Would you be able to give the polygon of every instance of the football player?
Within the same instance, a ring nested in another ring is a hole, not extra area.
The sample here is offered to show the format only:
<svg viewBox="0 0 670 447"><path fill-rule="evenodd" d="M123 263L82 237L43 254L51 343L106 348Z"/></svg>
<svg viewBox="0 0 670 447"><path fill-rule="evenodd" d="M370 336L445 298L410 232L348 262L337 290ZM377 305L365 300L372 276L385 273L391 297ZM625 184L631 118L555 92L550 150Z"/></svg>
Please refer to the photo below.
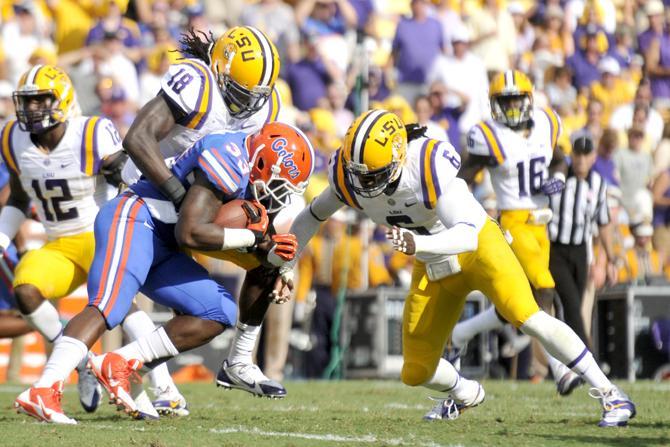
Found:
<svg viewBox="0 0 670 447"><path fill-rule="evenodd" d="M176 159L170 172L188 191L178 217L172 202L148 180L141 180L102 208L95 223L96 249L88 284L90 304L67 325L63 338L69 342L57 344L40 381L45 386L36 386L22 393L14 404L33 417L50 422L69 424L76 422L64 414L60 404L60 383L86 354L87 350L104 331L119 324L128 310L136 293L141 291L153 300L174 309L177 315L164 326L114 352L92 358L89 364L114 401L135 417L146 417L131 395L129 377L144 364L149 369L187 350L203 345L236 322L237 307L230 293L210 278L206 270L181 251L181 247L210 251L232 250L263 246L285 260L291 260L297 248L293 235L269 235L266 209L258 201L274 203L291 193L302 194L313 169L314 154L310 143L298 129L280 123L269 123L254 135L241 132L210 134ZM243 229L223 228L214 222L222 204L237 198L251 199L254 207L248 206L249 224Z"/></svg>
<svg viewBox="0 0 670 447"><path fill-rule="evenodd" d="M387 236L396 250L416 257L410 289L404 306L402 339L404 364L401 373L402 382L411 386L422 385L439 392L449 393L426 415L427 419L455 418L461 410L475 406L484 401L484 391L477 382L463 378L442 355L447 340L462 311L467 294L473 290L481 290L492 302L503 317L527 334L536 337L549 352L584 376L600 399L604 409L601 425L624 425L636 414L633 402L607 379L582 341L568 326L538 308L523 270L500 229L473 197L464 181L455 177L460 167L460 157L450 144L422 137L414 128L408 133L397 115L383 110L372 110L357 118L348 130L342 148L332 155L329 171L329 185L295 220L290 231L296 235L300 252L324 221L344 205L357 209L378 224L392 227ZM296 258L281 268L283 281L288 281ZM270 255L268 259L276 265L282 264L277 256Z"/></svg>
<svg viewBox="0 0 670 447"><path fill-rule="evenodd" d="M274 85L280 71L280 62L277 49L264 33L252 27L233 27L216 40L209 36L203 41L192 32L182 40L183 50L192 57L171 66L161 81L161 90L155 98L142 108L124 140L123 144L131 159L124 171L124 180L131 185L142 174L179 208L186 192L183 186L170 171L163 159L177 156L206 134L223 130L255 132L265 123L275 121L280 109L279 95ZM217 375L217 384L227 388L237 388L262 396L280 398L287 394L281 383L268 379L253 362L252 353L260 331L260 327L270 303L267 295L275 283L276 273L272 270L262 266L254 256L233 251L217 252L216 257L232 262L245 269L247 273L239 299L239 318L230 352ZM267 212L272 216L275 210L271 208Z"/></svg>
<svg viewBox="0 0 670 447"><path fill-rule="evenodd" d="M459 175L470 184L479 170L488 168L500 213L499 223L509 238L512 249L519 260L533 288L537 302L544 311L551 313L555 294L555 284L549 269L549 244L547 225L552 217L548 195L560 193L564 186L566 165L561 151L557 144L561 131L561 124L558 115L550 108L541 109L533 106L533 85L524 73L514 70L510 70L498 74L490 81L489 92L492 119L480 122L470 130L467 140L468 156ZM503 327L505 321L491 308L465 322L457 324L453 331L450 358L456 361L467 341L479 332ZM560 395L567 395L583 382L581 378L550 355L546 355Z"/></svg>
<svg viewBox="0 0 670 447"><path fill-rule="evenodd" d="M93 223L101 205L114 195L120 180L120 171L126 158L121 151L121 140L111 121L98 117L75 116L76 100L75 91L68 75L58 67L47 65L36 65L23 74L13 95L17 119L6 124L0 135L3 159L10 172L10 194L7 203L0 213L0 249L5 252L26 216L30 204L34 203L38 215L45 228L48 241L42 248L26 252L16 267L13 285L18 308L26 321L50 342L57 344L62 338L63 327L56 309L49 301L67 296L86 281L94 252ZM100 388L84 361L78 365L80 399L85 411L95 411L100 399ZM153 330L153 324L147 314L138 311L129 314L122 326L132 339ZM159 384L175 387L165 367Z"/></svg>

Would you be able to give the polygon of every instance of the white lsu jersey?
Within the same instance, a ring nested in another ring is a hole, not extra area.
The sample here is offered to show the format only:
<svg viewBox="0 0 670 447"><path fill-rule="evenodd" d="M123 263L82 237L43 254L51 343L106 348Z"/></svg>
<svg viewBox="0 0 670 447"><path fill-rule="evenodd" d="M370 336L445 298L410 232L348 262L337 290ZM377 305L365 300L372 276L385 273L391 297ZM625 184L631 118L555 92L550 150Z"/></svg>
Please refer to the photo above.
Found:
<svg viewBox="0 0 670 447"><path fill-rule="evenodd" d="M426 138L420 138L410 142L407 149L407 156L396 190L390 194L383 193L373 198L362 197L355 193L345 175L341 150L336 151L331 158L329 168L329 183L331 188L342 202L366 214L371 220L380 225L401 227L420 235L433 235L447 230L435 211L438 198L456 176L461 164L459 155L450 143ZM421 253L416 258L425 263L442 262L448 255Z"/></svg>
<svg viewBox="0 0 670 447"><path fill-rule="evenodd" d="M116 188L111 187L100 172L101 163L108 156L122 150L121 139L115 127L111 121L96 116L90 117L81 116L68 120L65 133L55 149L48 153L38 148L32 141L29 133L20 129L17 121L11 121L6 124L1 133L2 156L8 168L19 177L23 188L30 198L50 240L92 231L95 219L100 207L116 194Z"/></svg>
<svg viewBox="0 0 670 447"><path fill-rule="evenodd" d="M467 147L470 154L490 157L492 164L488 167L499 210L530 210L548 207L548 197L541 192L541 186L548 178L548 167L553 157L553 152L561 132L561 124L558 115L550 108L542 109L534 108L532 116L533 125L528 137L505 126L489 120L483 121L473 127L469 132L467 140Z"/></svg>
<svg viewBox="0 0 670 447"><path fill-rule="evenodd" d="M260 129L265 123L276 121L280 108L279 95L275 87L267 102L260 110L248 118L240 120L230 116L213 73L205 63L196 59L184 59L179 63L171 65L161 80L161 91L172 108L181 111L183 115L167 135L158 143L164 159L172 159L187 150L197 141L209 133L225 131L241 131L252 133ZM141 174L132 161L129 159L122 173L123 181L129 185L136 182Z"/></svg>

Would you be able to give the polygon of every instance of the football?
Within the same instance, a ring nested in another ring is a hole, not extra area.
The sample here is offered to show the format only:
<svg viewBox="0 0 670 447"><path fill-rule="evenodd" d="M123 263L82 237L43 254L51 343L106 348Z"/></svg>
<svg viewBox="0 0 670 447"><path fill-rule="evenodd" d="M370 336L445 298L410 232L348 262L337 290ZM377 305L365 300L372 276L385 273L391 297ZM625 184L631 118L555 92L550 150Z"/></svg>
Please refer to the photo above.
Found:
<svg viewBox="0 0 670 447"><path fill-rule="evenodd" d="M247 201L241 199L238 199L225 203L220 207L215 219L214 223L223 228L246 228L248 222L248 218L243 206Z"/></svg>

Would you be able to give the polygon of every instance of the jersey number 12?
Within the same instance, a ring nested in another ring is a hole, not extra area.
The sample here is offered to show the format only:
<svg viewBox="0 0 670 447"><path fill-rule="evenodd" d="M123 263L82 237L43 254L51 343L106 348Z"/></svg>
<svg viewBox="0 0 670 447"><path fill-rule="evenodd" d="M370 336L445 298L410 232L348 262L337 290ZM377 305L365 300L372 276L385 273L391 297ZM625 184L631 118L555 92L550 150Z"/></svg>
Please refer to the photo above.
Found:
<svg viewBox="0 0 670 447"><path fill-rule="evenodd" d="M44 190L51 191L61 190L59 195L51 194L50 198L45 198L42 189L38 180L34 178L31 185L37 197L40 201L44 212L45 219L50 222L69 220L79 217L78 211L75 206L64 211L61 206L62 202L69 201L73 199L67 180L63 179L47 179L44 183Z"/></svg>

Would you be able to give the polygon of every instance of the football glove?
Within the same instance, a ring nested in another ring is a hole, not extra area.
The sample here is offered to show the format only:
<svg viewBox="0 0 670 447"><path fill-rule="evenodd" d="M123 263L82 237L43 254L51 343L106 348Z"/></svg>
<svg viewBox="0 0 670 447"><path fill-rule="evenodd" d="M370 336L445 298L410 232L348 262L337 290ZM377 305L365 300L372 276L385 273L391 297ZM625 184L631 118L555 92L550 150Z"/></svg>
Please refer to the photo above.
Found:
<svg viewBox="0 0 670 447"><path fill-rule="evenodd" d="M541 185L542 192L546 195L553 195L562 192L565 187L565 182L562 178L554 177L549 179Z"/></svg>
<svg viewBox="0 0 670 447"><path fill-rule="evenodd" d="M416 252L416 247L413 235L410 231L400 228L393 226L386 234L386 238L390 241L392 245L395 250L408 255L412 255Z"/></svg>
<svg viewBox="0 0 670 447"><path fill-rule="evenodd" d="M259 202L256 201L252 202L246 202L243 204L243 208L247 216L247 226L245 228L253 232L256 238L256 244L259 244L262 240L268 229L269 225L269 219L265 207Z"/></svg>
<svg viewBox="0 0 670 447"><path fill-rule="evenodd" d="M284 234L276 234L271 237L274 244L269 253L268 259L271 253L275 255L285 262L291 261L295 257L298 248L298 244L296 236L290 233Z"/></svg>

